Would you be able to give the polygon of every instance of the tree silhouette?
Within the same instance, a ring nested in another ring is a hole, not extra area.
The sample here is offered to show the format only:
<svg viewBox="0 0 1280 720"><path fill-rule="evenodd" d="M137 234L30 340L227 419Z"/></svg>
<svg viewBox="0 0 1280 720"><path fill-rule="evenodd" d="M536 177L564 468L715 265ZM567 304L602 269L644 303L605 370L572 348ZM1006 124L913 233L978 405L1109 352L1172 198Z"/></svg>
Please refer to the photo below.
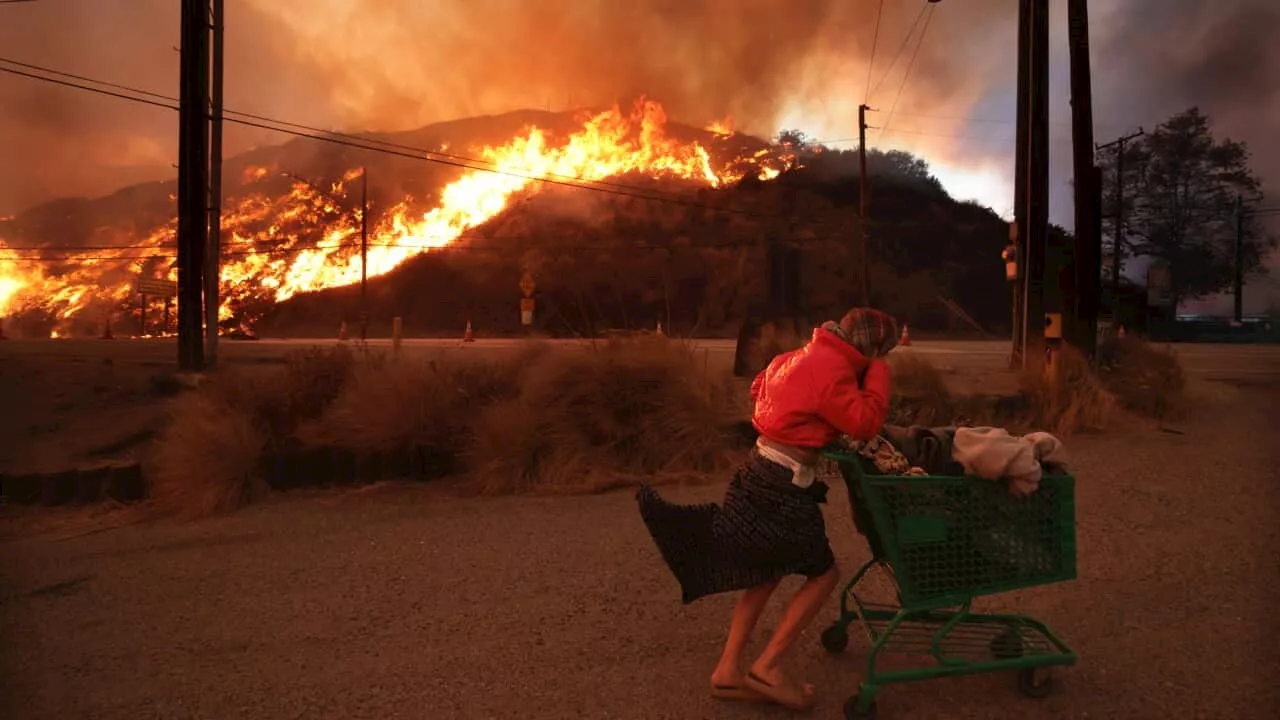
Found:
<svg viewBox="0 0 1280 720"><path fill-rule="evenodd" d="M1175 302L1200 298L1224 290L1232 283L1236 267L1237 197L1244 208L1242 262L1246 275L1266 271L1261 261L1277 239L1266 235L1248 211L1261 203L1260 181L1249 166L1249 152L1244 142L1214 138L1209 118L1195 106L1172 117L1131 144L1125 152L1123 242L1129 256L1145 256L1167 262L1172 274L1172 295ZM1112 239L1117 207L1115 201L1115 153L1102 156L1105 238Z"/></svg>

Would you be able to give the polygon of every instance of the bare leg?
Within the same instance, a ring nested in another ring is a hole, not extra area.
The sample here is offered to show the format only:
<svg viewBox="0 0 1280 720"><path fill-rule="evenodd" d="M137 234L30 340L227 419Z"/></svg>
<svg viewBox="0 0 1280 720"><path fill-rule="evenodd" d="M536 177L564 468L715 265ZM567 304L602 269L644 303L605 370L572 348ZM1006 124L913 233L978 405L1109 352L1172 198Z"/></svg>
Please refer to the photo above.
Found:
<svg viewBox="0 0 1280 720"><path fill-rule="evenodd" d="M789 604L781 621L761 655L751 667L751 673L770 684L776 684L785 680L780 665L782 658L798 638L802 630L809 624L837 584L839 576L837 568L833 566L829 571L820 576L808 580L796 593Z"/></svg>
<svg viewBox="0 0 1280 720"><path fill-rule="evenodd" d="M718 686L735 687L740 685L743 677L741 666L744 649L769 599L780 582L776 580L744 591L735 608L723 653L711 678L712 683Z"/></svg>

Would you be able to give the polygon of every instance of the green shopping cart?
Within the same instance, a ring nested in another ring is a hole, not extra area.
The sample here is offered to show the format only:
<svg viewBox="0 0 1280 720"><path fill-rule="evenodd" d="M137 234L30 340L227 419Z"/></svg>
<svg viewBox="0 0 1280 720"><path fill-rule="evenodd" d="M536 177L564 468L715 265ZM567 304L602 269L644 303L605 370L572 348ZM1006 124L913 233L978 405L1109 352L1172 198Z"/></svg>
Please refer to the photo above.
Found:
<svg viewBox="0 0 1280 720"><path fill-rule="evenodd" d="M872 475L865 472L862 457L852 450L831 448L823 455L837 463L847 486L856 528L868 539L873 556L851 579L842 593L840 618L821 634L822 646L831 653L843 652L849 641L848 627L858 620L871 643L860 688L843 706L846 719L877 717L876 696L884 685L943 677L1004 671L1016 671L1019 690L1031 698L1046 698L1053 688L1049 667L1074 665L1077 656L1046 624L1025 615L975 613L970 608L977 597L1074 579L1076 575L1074 476L1043 476L1036 492L1022 499L1011 495L1003 484L972 477ZM858 593L860 584L871 584L872 571L889 579L882 592L897 600L873 602ZM884 654L900 654L922 659L907 669L882 670L879 662Z"/></svg>

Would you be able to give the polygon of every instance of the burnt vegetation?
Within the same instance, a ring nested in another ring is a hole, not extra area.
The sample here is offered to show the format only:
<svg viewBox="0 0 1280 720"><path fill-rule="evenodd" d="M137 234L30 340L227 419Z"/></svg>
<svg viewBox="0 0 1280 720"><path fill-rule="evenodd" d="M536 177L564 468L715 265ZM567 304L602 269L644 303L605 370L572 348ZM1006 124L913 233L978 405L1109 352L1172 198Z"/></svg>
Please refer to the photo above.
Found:
<svg viewBox="0 0 1280 720"><path fill-rule="evenodd" d="M547 186L448 248L414 258L387 275L370 281L370 308L375 334L386 335L392 316L402 316L409 334L457 336L469 318L481 333L495 335L519 332L517 279L527 270L537 278L537 330L551 336L596 336L607 330L664 328L675 333L731 337L743 316L767 312L770 244L792 250L798 259L799 296L795 315L811 320L837 315L856 299L855 226L859 188L857 153L795 146L803 165L769 181L749 176L730 188L712 189L635 177L617 178L646 198ZM876 199L869 227L872 261L873 303L921 329L957 332L1002 332L1007 322L1007 288L998 256L1007 236L1006 224L987 207L951 199L923 161L906 153L871 151L868 163ZM265 335L329 335L342 321L353 322L360 312L358 288L337 288L294 298L271 309L257 325ZM795 138L784 135L779 147L789 151Z"/></svg>

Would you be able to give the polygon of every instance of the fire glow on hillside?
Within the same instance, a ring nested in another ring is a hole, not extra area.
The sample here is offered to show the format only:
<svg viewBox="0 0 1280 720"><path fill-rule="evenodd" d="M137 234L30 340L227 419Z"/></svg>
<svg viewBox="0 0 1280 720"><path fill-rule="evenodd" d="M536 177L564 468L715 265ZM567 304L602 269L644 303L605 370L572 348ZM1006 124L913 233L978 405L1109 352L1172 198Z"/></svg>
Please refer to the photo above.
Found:
<svg viewBox="0 0 1280 720"><path fill-rule="evenodd" d="M467 232L498 216L515 198L539 189L538 179L598 181L626 174L685 180L716 188L751 174L763 180L778 176L794 159L790 156L776 157L766 149L716 168L710 153L700 142L677 142L665 132L667 117L660 103L641 100L630 114L615 108L585 118L581 128L560 142L536 126L504 145L482 147L469 154L497 172L470 169L440 190L433 207L424 212L422 203L409 196L370 217L367 275L383 275L414 255L453 244ZM361 276L359 221L342 202L360 174L356 168L325 190L297 181L287 193L273 195L252 190L224 203L222 222L223 251L220 318L250 323L264 308L302 293L357 283ZM5 251L0 237L0 317L36 311L50 318L54 335L66 335L77 319L95 324L104 316L129 308L135 297L133 288L139 277L176 280L176 218L141 234L113 228L108 234L111 241L90 251L49 250L42 261ZM250 167L241 181L249 188L279 175L279 168ZM722 139L733 134L731 118L715 123L711 132ZM57 245L58 238L41 238L41 244Z"/></svg>

